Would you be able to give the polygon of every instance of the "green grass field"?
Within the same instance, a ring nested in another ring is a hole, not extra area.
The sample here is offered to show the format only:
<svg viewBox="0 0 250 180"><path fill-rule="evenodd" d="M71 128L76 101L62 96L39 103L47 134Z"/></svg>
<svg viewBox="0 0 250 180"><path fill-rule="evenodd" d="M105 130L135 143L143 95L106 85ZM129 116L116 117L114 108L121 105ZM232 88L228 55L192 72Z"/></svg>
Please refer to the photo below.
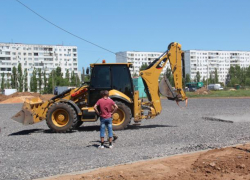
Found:
<svg viewBox="0 0 250 180"><path fill-rule="evenodd" d="M230 91L228 90L212 91L211 91L207 94L197 94L194 92L186 92L186 94L188 98L209 97L250 97L250 90L243 90L239 89L241 90Z"/></svg>

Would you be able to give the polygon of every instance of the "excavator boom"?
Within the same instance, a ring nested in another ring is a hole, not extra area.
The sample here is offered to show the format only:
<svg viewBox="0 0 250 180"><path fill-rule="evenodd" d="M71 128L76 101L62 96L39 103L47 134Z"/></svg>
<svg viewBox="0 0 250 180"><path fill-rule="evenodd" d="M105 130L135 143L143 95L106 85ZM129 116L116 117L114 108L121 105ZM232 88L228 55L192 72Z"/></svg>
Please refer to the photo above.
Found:
<svg viewBox="0 0 250 180"><path fill-rule="evenodd" d="M187 99L182 87L182 54L181 45L175 42L173 43L172 43L168 46L168 50L165 52L157 59L148 66L146 70L140 71L140 76L142 77L149 102L142 103L142 105L148 105L151 109L151 111L150 116L153 117L159 114L160 114L162 108L161 105L159 90L161 94L166 96L171 100L181 101ZM166 65L169 60L171 68L171 69L174 79L175 86L175 90L173 90L172 86L171 86L166 77L163 77L160 83L160 88L159 85L159 78L164 66Z"/></svg>

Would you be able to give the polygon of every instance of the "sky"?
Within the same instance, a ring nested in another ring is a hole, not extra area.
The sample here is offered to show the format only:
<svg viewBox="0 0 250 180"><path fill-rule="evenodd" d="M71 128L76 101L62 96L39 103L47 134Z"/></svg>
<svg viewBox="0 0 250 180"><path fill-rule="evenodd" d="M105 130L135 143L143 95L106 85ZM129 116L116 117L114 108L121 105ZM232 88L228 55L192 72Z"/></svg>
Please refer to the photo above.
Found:
<svg viewBox="0 0 250 180"><path fill-rule="evenodd" d="M181 44L183 50L197 49L208 50L235 50L250 51L250 0L244 0L171 0L75 0L19 0L37 13L58 26L86 40L111 51L111 53L95 46L73 36L50 24L33 13L15 0L0 0L0 42L8 42L30 44L67 45L73 45L78 47L78 51L79 71L83 67L88 67L90 63L100 62L104 59L110 63L115 62L116 56L112 52L127 51L165 51L171 42L177 42Z"/></svg>

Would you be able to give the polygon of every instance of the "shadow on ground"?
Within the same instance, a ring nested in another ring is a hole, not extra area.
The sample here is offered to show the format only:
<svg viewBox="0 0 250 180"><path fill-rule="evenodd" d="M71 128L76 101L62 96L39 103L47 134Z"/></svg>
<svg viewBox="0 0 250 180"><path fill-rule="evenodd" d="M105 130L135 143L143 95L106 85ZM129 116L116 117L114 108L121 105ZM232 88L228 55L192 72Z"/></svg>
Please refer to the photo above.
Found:
<svg viewBox="0 0 250 180"><path fill-rule="evenodd" d="M12 133L7 136L14 136L25 135L29 135L35 133L55 133L48 129L31 129L27 130L24 130ZM133 130L144 129L151 128L168 127L176 127L178 126L166 125L143 125L145 126L137 125L129 125L127 129L124 130ZM84 126L80 127L76 130L74 130L66 133L73 133L79 131L79 132L84 131L98 131L100 130L100 126L98 125L94 125L96 126Z"/></svg>
<svg viewBox="0 0 250 180"><path fill-rule="evenodd" d="M53 132L49 129L43 130L45 129L30 129L28 130L24 130L12 133L7 136L11 136L24 135L29 135L35 133L55 133ZM73 132L68 132L71 133Z"/></svg>

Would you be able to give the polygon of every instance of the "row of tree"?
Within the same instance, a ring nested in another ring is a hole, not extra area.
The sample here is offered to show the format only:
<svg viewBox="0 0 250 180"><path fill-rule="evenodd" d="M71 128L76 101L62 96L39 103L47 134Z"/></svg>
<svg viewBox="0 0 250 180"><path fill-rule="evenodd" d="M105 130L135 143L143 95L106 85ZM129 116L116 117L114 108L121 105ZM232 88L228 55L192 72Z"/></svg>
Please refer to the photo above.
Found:
<svg viewBox="0 0 250 180"><path fill-rule="evenodd" d="M26 92L30 89L31 92L37 92L45 94L53 93L53 91L54 87L59 86L75 86L77 87L81 85L80 79L79 76L72 71L70 74L68 69L66 72L65 77L64 79L63 74L60 67L58 67L50 72L48 77L46 76L46 72L39 68L38 69L34 68L32 74L30 78L30 83L28 89L28 72L27 68L24 69L24 73L23 74L21 63L19 63L17 68L15 67L12 68L12 73L4 74L3 72L1 75L1 89L9 88L16 89L20 92ZM7 78L4 78L6 74Z"/></svg>
<svg viewBox="0 0 250 180"><path fill-rule="evenodd" d="M250 86L250 66L246 68L241 68L241 67L237 65L235 66L231 66L229 70L229 72L227 76L226 82L227 86L235 86L233 85L238 84L242 86Z"/></svg>
<svg viewBox="0 0 250 180"><path fill-rule="evenodd" d="M241 67L237 65L235 66L231 66L227 75L226 80L226 86L232 87L236 84L238 84L242 86L250 86L250 66L246 68L241 68ZM215 84L219 83L219 78L217 69L214 70L216 71L212 71L209 73L209 77L208 79L204 77L201 80L201 76L199 71L198 70L194 79L191 79L190 74L186 74L185 77L184 81L183 79L183 84L189 82L202 82L205 84ZM174 79L170 68L167 68L165 73L167 78L168 78L171 85L174 85ZM146 69L148 65L145 63L140 67L140 71ZM134 72L133 77L138 76L138 74ZM220 84L224 85L223 83Z"/></svg>

